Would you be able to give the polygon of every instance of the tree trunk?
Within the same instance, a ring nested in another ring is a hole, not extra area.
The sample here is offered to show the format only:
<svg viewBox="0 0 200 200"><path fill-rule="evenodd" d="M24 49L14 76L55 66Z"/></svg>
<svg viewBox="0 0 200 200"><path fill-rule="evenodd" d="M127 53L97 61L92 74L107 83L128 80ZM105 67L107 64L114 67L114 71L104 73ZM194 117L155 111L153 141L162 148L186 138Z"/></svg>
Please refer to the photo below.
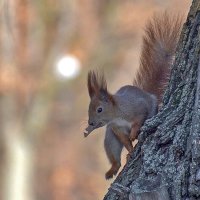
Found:
<svg viewBox="0 0 200 200"><path fill-rule="evenodd" d="M189 200L200 199L200 58L200 0L194 0L191 7L186 23L184 25L177 50L176 58L172 70L169 85L163 99L163 106L158 114L151 119L146 121L138 138L138 142L133 153L132 158L125 166L112 185L103 200L115 200L119 199L140 200L155 200L182 199Z"/></svg>

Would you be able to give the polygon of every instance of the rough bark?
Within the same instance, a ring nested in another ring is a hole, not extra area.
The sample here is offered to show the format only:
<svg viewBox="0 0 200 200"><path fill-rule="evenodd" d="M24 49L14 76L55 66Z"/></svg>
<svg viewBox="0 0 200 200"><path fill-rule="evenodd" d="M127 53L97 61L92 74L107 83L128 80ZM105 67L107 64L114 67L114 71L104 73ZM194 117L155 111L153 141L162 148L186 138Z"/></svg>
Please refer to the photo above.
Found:
<svg viewBox="0 0 200 200"><path fill-rule="evenodd" d="M184 25L177 50L176 57L172 70L169 85L163 99L163 106L158 114L151 119L146 121L138 138L138 142L133 153L132 158L127 164L111 186L103 200L131 199L130 200L151 200L185 199L189 200L200 199L200 109L200 61L199 57L200 53L200 0L194 0L193 2L185 24Z"/></svg>

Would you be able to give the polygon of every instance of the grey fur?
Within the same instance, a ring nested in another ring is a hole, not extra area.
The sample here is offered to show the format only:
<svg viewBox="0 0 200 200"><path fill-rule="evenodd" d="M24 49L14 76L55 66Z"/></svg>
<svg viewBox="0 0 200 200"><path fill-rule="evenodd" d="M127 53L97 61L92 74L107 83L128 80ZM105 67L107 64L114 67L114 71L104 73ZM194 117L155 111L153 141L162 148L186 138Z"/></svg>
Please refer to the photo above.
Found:
<svg viewBox="0 0 200 200"><path fill-rule="evenodd" d="M106 130L104 142L104 147L108 158L111 163L111 157L110 159L109 155L112 155L115 159L116 160L120 163L119 164L121 163L121 152L123 147L122 143L119 142L119 141L112 130L112 126L111 125L107 125Z"/></svg>
<svg viewBox="0 0 200 200"><path fill-rule="evenodd" d="M130 122L133 122L136 117L137 119L139 115L140 116L146 119L150 118L157 113L158 108L157 97L153 95L142 90L134 86L129 85L121 88L115 93L114 97L117 103L117 107L116 116L117 117L125 119Z"/></svg>
<svg viewBox="0 0 200 200"><path fill-rule="evenodd" d="M133 122L135 118L141 117L142 120L143 118L143 123L146 119L150 118L156 114L158 110L158 105L156 96L155 96L144 91L134 86L129 85L121 88L115 93L114 98L117 104L117 109L115 112L115 116L112 121L109 122L107 126L106 131L104 145L105 150L107 154L108 159L110 159L109 157L109 153L111 153L115 158L115 159L121 163L121 153L123 146L123 145L118 139L115 135L111 128L114 126L112 125L117 126L121 129L123 133L129 135L131 131L131 126L129 125Z"/></svg>

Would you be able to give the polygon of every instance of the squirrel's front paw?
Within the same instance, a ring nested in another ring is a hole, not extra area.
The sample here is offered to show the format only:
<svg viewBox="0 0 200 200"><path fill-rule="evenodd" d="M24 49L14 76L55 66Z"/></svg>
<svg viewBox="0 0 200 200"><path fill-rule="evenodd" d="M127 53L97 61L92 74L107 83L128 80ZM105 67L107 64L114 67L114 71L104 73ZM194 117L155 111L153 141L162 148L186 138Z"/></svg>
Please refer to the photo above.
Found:
<svg viewBox="0 0 200 200"><path fill-rule="evenodd" d="M116 175L121 165L120 162L114 162L111 167L107 172L105 175L106 180L107 179L109 179L113 178L114 175Z"/></svg>
<svg viewBox="0 0 200 200"><path fill-rule="evenodd" d="M112 167L110 170L106 172L105 177L107 180L113 178L114 175L116 175L118 170L114 170Z"/></svg>
<svg viewBox="0 0 200 200"><path fill-rule="evenodd" d="M106 180L113 178L114 174L113 172L109 170L110 171L106 172L105 176Z"/></svg>

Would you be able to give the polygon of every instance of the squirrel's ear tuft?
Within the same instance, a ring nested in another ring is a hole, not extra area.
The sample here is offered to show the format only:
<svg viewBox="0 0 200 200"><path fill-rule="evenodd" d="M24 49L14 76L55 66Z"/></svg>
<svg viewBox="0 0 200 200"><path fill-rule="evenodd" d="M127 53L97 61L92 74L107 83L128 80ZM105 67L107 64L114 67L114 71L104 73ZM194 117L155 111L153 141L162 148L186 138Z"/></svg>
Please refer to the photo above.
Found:
<svg viewBox="0 0 200 200"><path fill-rule="evenodd" d="M87 82L88 92L91 99L95 94L95 90L93 82L93 72L91 71L88 72Z"/></svg>
<svg viewBox="0 0 200 200"><path fill-rule="evenodd" d="M116 105L116 102L113 96L114 95L112 95L106 90L100 90L100 92L99 97L101 101L113 103L111 104Z"/></svg>
<svg viewBox="0 0 200 200"><path fill-rule="evenodd" d="M89 95L91 99L94 95L95 96L101 100L103 101L112 102L110 103L115 104L115 102L113 96L108 92L107 87L107 83L104 75L102 73L101 76L98 72L90 71L88 73L88 83L87 83Z"/></svg>
<svg viewBox="0 0 200 200"><path fill-rule="evenodd" d="M95 96L99 96L100 95L100 91L104 91L107 92L107 85L104 75L99 75L98 72L90 71L88 73L88 77L87 81L88 91L91 99L95 94Z"/></svg>

